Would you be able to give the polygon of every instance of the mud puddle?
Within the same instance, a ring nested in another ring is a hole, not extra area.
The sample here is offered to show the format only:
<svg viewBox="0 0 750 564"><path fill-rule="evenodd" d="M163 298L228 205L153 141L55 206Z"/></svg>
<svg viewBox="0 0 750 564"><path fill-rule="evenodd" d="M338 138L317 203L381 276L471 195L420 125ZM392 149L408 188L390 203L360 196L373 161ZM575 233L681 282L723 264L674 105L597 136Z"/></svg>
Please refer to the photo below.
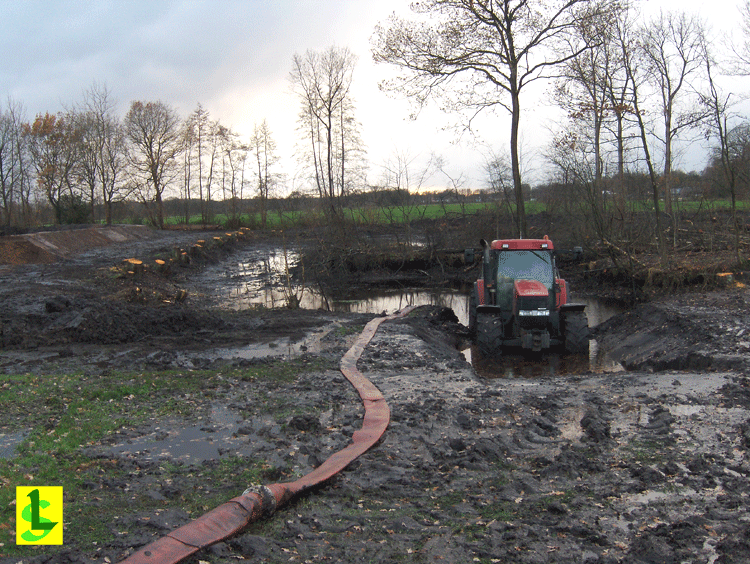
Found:
<svg viewBox="0 0 750 564"><path fill-rule="evenodd" d="M211 406L210 414L205 418L200 417L198 424L187 426L181 421L164 421L144 435L126 438L108 445L105 450L108 456L135 456L142 460L157 462L161 460L178 461L187 464L196 464L208 460L214 460L226 453L243 456L251 456L263 441L248 423L244 423L242 418L225 404L216 403ZM269 417L267 421L255 422L254 429L260 429L277 424Z"/></svg>
<svg viewBox="0 0 750 564"><path fill-rule="evenodd" d="M16 448L23 442L30 432L30 429L24 429L20 431L7 433L0 433L0 459L13 458L16 453Z"/></svg>
<svg viewBox="0 0 750 564"><path fill-rule="evenodd" d="M267 342L253 343L237 347L218 348L202 352L200 356L201 362L221 360L230 360L237 361L258 359L272 357L284 357L288 359L293 359L306 354L320 354L323 350L322 340L332 332L342 325L338 322L331 322L320 329L309 331L304 338L297 340L286 337L279 337ZM181 366L192 367L192 353L178 353L178 358L176 362Z"/></svg>
<svg viewBox="0 0 750 564"><path fill-rule="evenodd" d="M215 292L214 298L221 307L237 310L259 307L273 308L287 306L291 300L298 300L301 308L316 310L320 309L341 313L392 314L408 306L434 305L452 309L461 324L468 326L469 296L465 293L450 289L412 289L380 291L372 290L353 292L337 296L327 296L316 288L292 280L286 273L298 266L299 255L296 251L267 246L248 250L241 257L206 269L197 281L207 292ZM594 339L591 343L589 358L564 356L553 352L530 355L507 354L501 358L483 359L474 346L467 346L462 351L466 360L472 364L480 375L486 378L549 376L569 374L590 371L599 373L621 371L622 366L610 358ZM257 358L263 356L286 355L292 357L308 350L316 351L320 340L314 334L302 341L291 343L288 339L230 351L215 351L221 357ZM585 304L590 327L594 327L624 310L619 305L595 298L579 298L576 302Z"/></svg>

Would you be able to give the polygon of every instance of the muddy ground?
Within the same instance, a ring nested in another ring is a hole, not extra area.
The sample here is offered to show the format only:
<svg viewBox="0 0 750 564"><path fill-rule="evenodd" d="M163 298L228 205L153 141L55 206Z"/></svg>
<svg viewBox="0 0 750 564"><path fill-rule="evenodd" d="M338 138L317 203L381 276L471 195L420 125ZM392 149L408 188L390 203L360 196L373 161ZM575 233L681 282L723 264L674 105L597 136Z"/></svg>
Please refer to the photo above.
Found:
<svg viewBox="0 0 750 564"><path fill-rule="evenodd" d="M465 333L446 310L422 307L406 318L382 324L358 366L385 395L393 416L382 441L338 476L235 537L199 553L191 562L295 562L750 563L750 408L748 291L740 287L718 292L689 292L644 303L594 329L594 337L628 369L603 375L586 370L567 376L503 379L480 378L456 347ZM135 280L114 269L123 258L163 252L196 239L193 233L158 233L148 240L103 247L48 264L8 266L0 270L0 318L3 324L0 369L6 374L80 372L83 383L126 371L213 370L200 393L156 396L151 401L185 400L194 406L193 415L123 426L81 449L93 468L77 492L66 492L95 507L107 498L119 507L99 539L86 542L67 536L63 548L43 548L0 559L0 563L114 562L202 513L200 499L231 499L248 487L235 472L215 474L223 459L238 456L261 468L261 483L285 482L304 474L348 443L364 412L357 395L335 367L370 316L316 311L218 309L208 287L197 281L198 265L164 278ZM294 357L299 374L286 381L246 378L243 371L277 361L279 351ZM196 430L194 451L179 451L173 438L186 430ZM24 428L23 415L1 422L6 434ZM259 343L267 344L269 357L241 354ZM258 249L275 241L249 241Z"/></svg>

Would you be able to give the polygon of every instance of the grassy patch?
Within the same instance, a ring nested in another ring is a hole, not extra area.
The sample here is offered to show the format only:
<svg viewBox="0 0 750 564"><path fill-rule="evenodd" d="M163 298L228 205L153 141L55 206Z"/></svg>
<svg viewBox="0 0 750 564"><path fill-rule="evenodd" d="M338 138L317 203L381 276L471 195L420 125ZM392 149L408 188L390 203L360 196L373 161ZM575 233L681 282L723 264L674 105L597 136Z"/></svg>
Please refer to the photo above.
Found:
<svg viewBox="0 0 750 564"><path fill-rule="evenodd" d="M338 368L336 363L331 361L319 358L307 359L309 358L298 358L291 360L279 360L267 363L259 364L245 368L237 372L237 376L244 381L248 381L263 380L267 382L274 382L278 384L283 384L293 382L300 373L319 371Z"/></svg>
<svg viewBox="0 0 750 564"><path fill-rule="evenodd" d="M345 325L335 328L334 334L338 337L345 338L351 335L361 333L364 328L364 324L360 324L356 325Z"/></svg>
<svg viewBox="0 0 750 564"><path fill-rule="evenodd" d="M480 512L481 518L487 521L511 522L517 517L518 507L516 503L504 501L486 505L481 508Z"/></svg>
<svg viewBox="0 0 750 564"><path fill-rule="evenodd" d="M110 539L120 516L135 511L176 505L195 515L238 495L237 483L247 485L261 481L272 468L262 462L231 456L193 468L164 465L151 469L157 483L183 477L198 484L202 491L186 491L177 499L165 501L146 498L130 490L130 485L143 478L143 471L120 461L87 456L85 447L95 444L119 429L162 418L192 419L205 414L211 398L222 393L230 380L263 380L281 385L295 380L300 373L330 368L331 361L297 359L290 361L279 361L231 371L173 371L99 375L25 375L3 376L0 382L0 409L4 414L4 432L26 430L26 437L17 448L17 455L10 459L0 459L0 554L28 557L34 549L15 545L15 486L50 485L63 486L65 509L65 546L74 545L83 550ZM52 547L45 547L44 554L58 551Z"/></svg>
<svg viewBox="0 0 750 564"><path fill-rule="evenodd" d="M233 455L224 457L215 461L208 461L198 466L190 468L190 480L197 482L196 488L189 491L183 491L175 503L194 518L241 494L248 485L264 482L264 474L272 470L271 466L264 462L240 456ZM161 465L164 470L164 482L182 483L186 469L182 466L165 463Z"/></svg>
<svg viewBox="0 0 750 564"><path fill-rule="evenodd" d="M110 480L124 479L123 473L112 461L92 459L81 452L83 448L96 442L122 426L135 425L149 417L188 412L195 404L186 399L182 404L164 401L164 395L171 395L178 389L182 395L198 392L206 383L207 375L175 372L104 376L62 375L20 375L3 377L0 406L12 428L30 430L17 449L17 457L0 460L0 480L4 486L0 492L0 505L8 513L0 522L15 524L15 486L54 485L63 486L66 516L66 538L85 544L109 534L108 523L128 503L112 492L89 492L85 484L97 482L104 472ZM0 544L13 554L26 554L29 549L24 547L9 549L15 546L15 527L0 528Z"/></svg>
<svg viewBox="0 0 750 564"><path fill-rule="evenodd" d="M650 440L634 440L624 447L624 450L629 453L628 459L641 464L653 464L665 462L666 456L664 450L664 445L658 441Z"/></svg>

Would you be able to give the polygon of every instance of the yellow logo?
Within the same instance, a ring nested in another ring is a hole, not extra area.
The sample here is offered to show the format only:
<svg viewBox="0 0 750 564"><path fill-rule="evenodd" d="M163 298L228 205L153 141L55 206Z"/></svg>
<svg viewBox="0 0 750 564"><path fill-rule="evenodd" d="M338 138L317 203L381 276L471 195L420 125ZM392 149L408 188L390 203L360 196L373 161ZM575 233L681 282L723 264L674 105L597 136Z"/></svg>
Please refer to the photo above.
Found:
<svg viewBox="0 0 750 564"><path fill-rule="evenodd" d="M34 486L17 486L16 491L16 544L21 545L63 545L63 488L59 486L38 487Z"/></svg>

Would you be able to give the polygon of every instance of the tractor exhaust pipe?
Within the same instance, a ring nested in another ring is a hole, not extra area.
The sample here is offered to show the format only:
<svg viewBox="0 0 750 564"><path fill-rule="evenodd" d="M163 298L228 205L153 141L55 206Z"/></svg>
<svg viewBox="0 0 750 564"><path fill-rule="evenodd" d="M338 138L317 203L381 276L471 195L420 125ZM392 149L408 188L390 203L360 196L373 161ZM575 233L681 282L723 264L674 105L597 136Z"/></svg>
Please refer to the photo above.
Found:
<svg viewBox="0 0 750 564"><path fill-rule="evenodd" d="M494 288L493 279L493 275L491 267L491 245L486 240L482 238L479 243L483 250L483 267L482 269L484 281L484 294L482 303L487 304L494 304L494 302L491 298L490 291Z"/></svg>

